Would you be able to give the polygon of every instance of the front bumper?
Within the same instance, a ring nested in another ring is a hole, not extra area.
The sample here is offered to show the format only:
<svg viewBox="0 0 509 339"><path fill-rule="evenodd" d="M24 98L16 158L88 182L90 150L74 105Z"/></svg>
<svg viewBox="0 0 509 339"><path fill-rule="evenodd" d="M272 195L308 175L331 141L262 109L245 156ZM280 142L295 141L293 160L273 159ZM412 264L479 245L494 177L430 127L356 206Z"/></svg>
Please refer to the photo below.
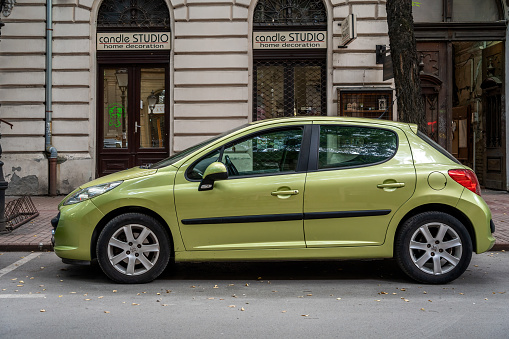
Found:
<svg viewBox="0 0 509 339"><path fill-rule="evenodd" d="M92 259L91 246L91 242L94 231L97 225L104 216L90 200L67 206L60 206L60 211L57 217L53 218L51 222L53 227L52 234L52 242L54 247L54 251L57 256L68 261L89 261Z"/></svg>

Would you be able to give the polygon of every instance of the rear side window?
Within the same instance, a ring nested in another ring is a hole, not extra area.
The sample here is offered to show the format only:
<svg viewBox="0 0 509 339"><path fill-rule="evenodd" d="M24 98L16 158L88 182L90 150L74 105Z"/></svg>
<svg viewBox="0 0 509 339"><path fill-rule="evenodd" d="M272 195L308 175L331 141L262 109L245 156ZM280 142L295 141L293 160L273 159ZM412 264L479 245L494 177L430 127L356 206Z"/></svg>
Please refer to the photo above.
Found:
<svg viewBox="0 0 509 339"><path fill-rule="evenodd" d="M458 164L461 164L456 158L441 146L421 131L418 131L417 135L423 140L443 155L445 156L452 161Z"/></svg>
<svg viewBox="0 0 509 339"><path fill-rule="evenodd" d="M338 168L364 166L383 162L388 160L393 157L397 150L398 139L397 134L392 131L384 129L334 125L332 126L320 126L320 134L319 157L318 169Z"/></svg>

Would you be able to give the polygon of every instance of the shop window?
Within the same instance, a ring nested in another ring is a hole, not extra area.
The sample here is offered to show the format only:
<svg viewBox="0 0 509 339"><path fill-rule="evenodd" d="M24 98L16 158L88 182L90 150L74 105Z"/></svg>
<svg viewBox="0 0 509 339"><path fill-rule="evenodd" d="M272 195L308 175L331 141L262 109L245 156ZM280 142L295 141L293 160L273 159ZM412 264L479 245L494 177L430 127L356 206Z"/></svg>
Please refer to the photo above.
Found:
<svg viewBox="0 0 509 339"><path fill-rule="evenodd" d="M313 116L326 115L326 101L325 92L326 87L325 64L325 59L300 60L291 59L283 61L255 60L254 65L255 88L254 89L254 115L253 120L258 120L281 117L300 116Z"/></svg>
<svg viewBox="0 0 509 339"><path fill-rule="evenodd" d="M392 97L392 90L360 91L362 90L338 90L338 102L339 108L338 110L341 116L368 118L392 120L393 116Z"/></svg>
<svg viewBox="0 0 509 339"><path fill-rule="evenodd" d="M428 23L452 21L455 22L494 22L502 19L501 4L496 0L434 0L412 1L412 9L414 22L421 23Z"/></svg>
<svg viewBox="0 0 509 339"><path fill-rule="evenodd" d="M326 62L327 48L327 14L325 5L322 0L260 0L255 8L253 20L253 120L260 120L279 117L327 115L327 66Z"/></svg>
<svg viewBox="0 0 509 339"><path fill-rule="evenodd" d="M320 137L319 160L318 168L320 169L364 166L383 162L393 157L397 149L397 136L394 132L384 129L368 128L349 126L321 126L320 131Z"/></svg>

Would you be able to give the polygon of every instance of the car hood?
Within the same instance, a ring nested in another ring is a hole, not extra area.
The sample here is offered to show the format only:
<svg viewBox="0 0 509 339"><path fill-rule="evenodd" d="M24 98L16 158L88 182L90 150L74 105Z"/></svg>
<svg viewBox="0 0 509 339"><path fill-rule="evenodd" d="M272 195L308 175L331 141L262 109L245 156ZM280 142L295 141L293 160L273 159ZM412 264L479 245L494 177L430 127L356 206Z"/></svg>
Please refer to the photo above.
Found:
<svg viewBox="0 0 509 339"><path fill-rule="evenodd" d="M98 178L80 186L79 189L81 189L93 186L107 183L117 181L123 181L151 175L156 173L158 169L148 169L137 167L133 168L114 173L108 175L100 178Z"/></svg>

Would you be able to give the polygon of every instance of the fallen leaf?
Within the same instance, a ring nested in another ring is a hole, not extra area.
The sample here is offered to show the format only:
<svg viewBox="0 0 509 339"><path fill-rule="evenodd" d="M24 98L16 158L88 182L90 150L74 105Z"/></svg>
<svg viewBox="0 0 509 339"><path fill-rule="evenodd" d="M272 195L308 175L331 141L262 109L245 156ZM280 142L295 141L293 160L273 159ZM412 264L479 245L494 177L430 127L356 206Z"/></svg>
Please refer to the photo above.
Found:
<svg viewBox="0 0 509 339"><path fill-rule="evenodd" d="M173 291L169 290L166 290L166 293L171 293Z"/></svg>
<svg viewBox="0 0 509 339"><path fill-rule="evenodd" d="M381 291L383 292L378 293L384 295L388 294L389 293L385 292Z"/></svg>
<svg viewBox="0 0 509 339"><path fill-rule="evenodd" d="M166 304L162 304L162 306L169 306Z"/></svg>
<svg viewBox="0 0 509 339"><path fill-rule="evenodd" d="M218 285L214 285L213 289L214 288L217 289L218 287Z"/></svg>
<svg viewBox="0 0 509 339"><path fill-rule="evenodd" d="M104 296L99 296L98 299L100 299L104 298Z"/></svg>
<svg viewBox="0 0 509 339"><path fill-rule="evenodd" d="M192 288L196 288L196 286L192 285L194 286L189 287Z"/></svg>
<svg viewBox="0 0 509 339"><path fill-rule="evenodd" d="M140 305L137 303L132 303L133 306Z"/></svg>
<svg viewBox="0 0 509 339"><path fill-rule="evenodd" d="M210 297L212 298L208 298L208 300L212 300L216 298Z"/></svg>
<svg viewBox="0 0 509 339"><path fill-rule="evenodd" d="M377 302L381 302L381 300L376 300Z"/></svg>
<svg viewBox="0 0 509 339"><path fill-rule="evenodd" d="M41 309L40 312L46 312L46 310L45 309Z"/></svg>
<svg viewBox="0 0 509 339"><path fill-rule="evenodd" d="M90 301L92 299L83 299L86 301Z"/></svg>
<svg viewBox="0 0 509 339"><path fill-rule="evenodd" d="M307 296L312 296L312 294L307 294Z"/></svg>
<svg viewBox="0 0 509 339"><path fill-rule="evenodd" d="M336 298L336 300L341 300L343 298Z"/></svg>
<svg viewBox="0 0 509 339"><path fill-rule="evenodd" d="M288 311L285 310L280 313L286 313Z"/></svg>
<svg viewBox="0 0 509 339"><path fill-rule="evenodd" d="M243 307L239 310L241 311L245 311L245 309Z"/></svg>
<svg viewBox="0 0 509 339"><path fill-rule="evenodd" d="M161 293L156 293L156 295L161 295Z"/></svg>
<svg viewBox="0 0 509 339"><path fill-rule="evenodd" d="M308 315L310 314L305 314L300 316L306 317L310 316Z"/></svg>
<svg viewBox="0 0 509 339"><path fill-rule="evenodd" d="M60 295L57 297L62 297L64 295Z"/></svg>
<svg viewBox="0 0 509 339"><path fill-rule="evenodd" d="M425 309L423 308L419 309L422 311L425 311Z"/></svg>
<svg viewBox="0 0 509 339"><path fill-rule="evenodd" d="M104 311L104 313L109 314L111 312L109 311Z"/></svg>
<svg viewBox="0 0 509 339"><path fill-rule="evenodd" d="M399 290L403 291L407 291L406 290L405 288L403 288Z"/></svg>
<svg viewBox="0 0 509 339"><path fill-rule="evenodd" d="M245 286L249 286L248 282L247 284L246 282Z"/></svg>
<svg viewBox="0 0 509 339"><path fill-rule="evenodd" d="M237 306L233 305L229 305L228 307L230 308L234 308Z"/></svg>
<svg viewBox="0 0 509 339"><path fill-rule="evenodd" d="M117 290L114 290L111 292L116 293L117 293Z"/></svg>

